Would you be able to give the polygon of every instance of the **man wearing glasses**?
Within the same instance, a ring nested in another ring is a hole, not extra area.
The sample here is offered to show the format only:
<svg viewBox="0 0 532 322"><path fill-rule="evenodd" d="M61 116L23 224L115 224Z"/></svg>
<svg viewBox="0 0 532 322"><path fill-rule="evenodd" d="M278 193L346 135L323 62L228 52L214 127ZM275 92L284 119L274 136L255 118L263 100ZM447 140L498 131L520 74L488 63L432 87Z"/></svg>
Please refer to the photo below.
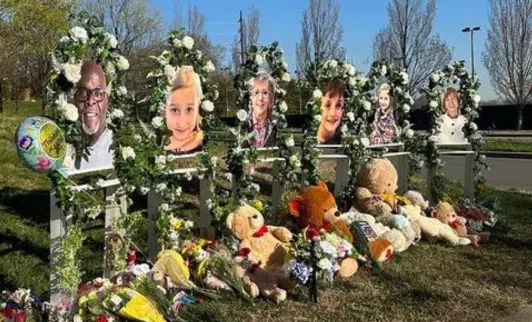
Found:
<svg viewBox="0 0 532 322"><path fill-rule="evenodd" d="M106 79L103 69L94 61L89 61L82 66L81 73L81 77L74 97L75 103L78 109L83 132L87 139L89 147L89 155L88 160L81 158L75 159L75 168L81 170L111 166L113 158L113 151L111 150L112 138L112 131L107 128L106 123L108 104L108 97L106 91Z"/></svg>

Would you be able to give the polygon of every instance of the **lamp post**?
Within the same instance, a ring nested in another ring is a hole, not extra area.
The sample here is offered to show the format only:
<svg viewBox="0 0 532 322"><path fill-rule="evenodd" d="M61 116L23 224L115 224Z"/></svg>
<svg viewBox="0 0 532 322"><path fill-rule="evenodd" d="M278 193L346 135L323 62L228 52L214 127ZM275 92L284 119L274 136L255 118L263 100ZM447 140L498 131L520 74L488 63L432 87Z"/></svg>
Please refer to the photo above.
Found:
<svg viewBox="0 0 532 322"><path fill-rule="evenodd" d="M228 101L228 87L227 83L225 87L226 97L226 116L227 118L229 114ZM229 68L227 67L223 68L221 68L221 70L226 72L226 75L224 76L228 76Z"/></svg>
<svg viewBox="0 0 532 322"><path fill-rule="evenodd" d="M299 84L300 78L300 74L299 70L296 70L297 80L297 84L299 95L299 106L300 116L302 113L302 101L301 92L301 88Z"/></svg>
<svg viewBox="0 0 532 322"><path fill-rule="evenodd" d="M471 63L472 69L471 76L474 80L475 75L474 66L474 41L473 36L475 31L479 31L482 29L478 26L474 26L476 27L467 27L461 30L465 33L469 32L470 34L471 57Z"/></svg>

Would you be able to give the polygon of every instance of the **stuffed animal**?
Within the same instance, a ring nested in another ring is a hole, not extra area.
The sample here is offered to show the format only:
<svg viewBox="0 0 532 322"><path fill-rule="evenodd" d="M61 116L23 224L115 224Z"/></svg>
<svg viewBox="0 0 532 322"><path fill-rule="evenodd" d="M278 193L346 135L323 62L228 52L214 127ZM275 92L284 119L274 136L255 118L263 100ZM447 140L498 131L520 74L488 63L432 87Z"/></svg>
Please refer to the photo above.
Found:
<svg viewBox="0 0 532 322"><path fill-rule="evenodd" d="M453 228L456 233L459 237L468 238L472 244L478 246L482 238L478 235L468 234L468 231L466 225L467 220L463 217L457 215L453 207L447 202L439 202L434 208L433 213L433 217L437 218L441 222L448 225Z"/></svg>
<svg viewBox="0 0 532 322"><path fill-rule="evenodd" d="M418 205L423 210L429 208L429 202L425 200L421 193L417 191L411 190L409 190L404 196L409 199L412 205Z"/></svg>
<svg viewBox="0 0 532 322"><path fill-rule="evenodd" d="M432 239L444 241L453 246L464 245L470 244L472 242L467 238L460 238L450 226L439 221L438 219L425 216L419 206L408 205L403 208L403 214L411 220L418 224L424 237L430 240Z"/></svg>
<svg viewBox="0 0 532 322"><path fill-rule="evenodd" d="M359 172L357 178L357 184L355 208L361 212L369 214L375 217L377 221L391 228L397 229L403 233L406 241L406 249L414 242L419 235L420 230L415 222L410 221L403 216L397 213L401 212L400 206L407 204L404 199L396 197L395 192L398 186L398 175L396 169L389 160L377 158L365 165Z"/></svg>
<svg viewBox="0 0 532 322"><path fill-rule="evenodd" d="M258 210L248 205L242 205L234 212L229 215L226 220L227 227L240 242L238 248L238 256L234 259L239 263L249 263L245 273L244 284L248 293L252 296L257 296L257 291L266 298L279 302L285 300L287 294L286 289L292 285L283 268L285 261L289 257L289 252L283 243L289 242L292 238L291 232L287 229L283 227L275 227L265 225L263 216Z"/></svg>

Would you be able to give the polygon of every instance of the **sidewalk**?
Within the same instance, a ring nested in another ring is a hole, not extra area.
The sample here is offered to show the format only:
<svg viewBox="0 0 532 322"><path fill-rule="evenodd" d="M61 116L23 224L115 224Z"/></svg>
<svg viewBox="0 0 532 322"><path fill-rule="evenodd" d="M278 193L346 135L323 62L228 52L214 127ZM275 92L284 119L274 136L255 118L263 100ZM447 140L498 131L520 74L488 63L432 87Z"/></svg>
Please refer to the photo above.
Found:
<svg viewBox="0 0 532 322"><path fill-rule="evenodd" d="M495 322L532 322L532 306L527 306L522 308L513 314L504 318L498 320Z"/></svg>

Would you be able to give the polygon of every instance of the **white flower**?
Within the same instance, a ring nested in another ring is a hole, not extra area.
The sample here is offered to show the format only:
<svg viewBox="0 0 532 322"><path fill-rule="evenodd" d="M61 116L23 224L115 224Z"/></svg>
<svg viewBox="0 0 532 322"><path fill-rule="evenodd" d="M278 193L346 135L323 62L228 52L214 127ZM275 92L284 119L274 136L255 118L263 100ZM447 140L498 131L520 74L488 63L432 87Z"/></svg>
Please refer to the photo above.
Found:
<svg viewBox="0 0 532 322"><path fill-rule="evenodd" d="M135 140L139 142L143 139L142 138L139 134L135 134L134 137Z"/></svg>
<svg viewBox="0 0 532 322"><path fill-rule="evenodd" d="M279 104L279 108L282 113L283 113L287 112L288 108L288 107L285 101L283 101Z"/></svg>
<svg viewBox="0 0 532 322"><path fill-rule="evenodd" d="M237 113L237 115L236 113L238 119L242 122L246 121L247 117L248 117L248 113L244 109L240 109Z"/></svg>
<svg viewBox="0 0 532 322"><path fill-rule="evenodd" d="M109 43L111 48L116 48L118 44L118 42L115 36L109 33L106 33L105 36Z"/></svg>
<svg viewBox="0 0 532 322"><path fill-rule="evenodd" d="M356 78L354 77L350 77L348 81L349 86L351 87L355 87L356 85Z"/></svg>
<svg viewBox="0 0 532 322"><path fill-rule="evenodd" d="M168 236L171 241L177 241L179 238L179 234L177 232L173 231L168 235L170 236Z"/></svg>
<svg viewBox="0 0 532 322"><path fill-rule="evenodd" d="M348 75L353 76L355 75L356 71L354 66L350 64L348 64L347 67L347 71Z"/></svg>
<svg viewBox="0 0 532 322"><path fill-rule="evenodd" d="M211 72L215 71L215 67L213 63L209 60L206 64L204 68L205 71L207 72Z"/></svg>
<svg viewBox="0 0 532 322"><path fill-rule="evenodd" d="M380 72L382 76L385 76L387 73L387 67L388 66L384 65L381 67L381 71Z"/></svg>
<svg viewBox="0 0 532 322"><path fill-rule="evenodd" d="M117 94L120 96L126 96L127 94L127 90L125 86L119 86L117 89Z"/></svg>
<svg viewBox="0 0 532 322"><path fill-rule="evenodd" d="M170 210L169 204L167 203L162 203L159 207L159 211L164 211L166 212Z"/></svg>
<svg viewBox="0 0 532 322"><path fill-rule="evenodd" d="M72 104L67 104L63 106L63 114L65 118L69 121L74 122L78 120L79 115L77 107Z"/></svg>
<svg viewBox="0 0 532 322"><path fill-rule="evenodd" d="M407 84L409 80L409 75L405 72L401 72L400 75L402 79L402 84Z"/></svg>
<svg viewBox="0 0 532 322"><path fill-rule="evenodd" d="M127 59L124 56L120 56L117 61L116 64L119 70L125 70L129 69L129 63Z"/></svg>
<svg viewBox="0 0 532 322"><path fill-rule="evenodd" d="M472 122L469 124L469 128L470 126L471 130L476 131L478 130L478 125L477 127L476 123Z"/></svg>
<svg viewBox="0 0 532 322"><path fill-rule="evenodd" d="M353 122L355 120L355 116L353 112L349 112L348 111L347 116L349 120L349 121Z"/></svg>
<svg viewBox="0 0 532 322"><path fill-rule="evenodd" d="M76 314L73 319L74 322L83 322L83 321L80 315Z"/></svg>
<svg viewBox="0 0 532 322"><path fill-rule="evenodd" d="M201 58L203 55L201 51L202 50L196 50L196 54L198 59L202 59Z"/></svg>
<svg viewBox="0 0 532 322"><path fill-rule="evenodd" d="M81 79L81 63L78 64L74 64L68 63L63 65L64 74L68 81L75 84Z"/></svg>
<svg viewBox="0 0 532 322"><path fill-rule="evenodd" d="M161 183L157 184L155 188L157 192L161 192L167 189L167 187L166 183Z"/></svg>
<svg viewBox="0 0 532 322"><path fill-rule="evenodd" d="M155 157L155 163L159 169L163 169L166 164L167 160L166 156L164 155L160 155Z"/></svg>
<svg viewBox="0 0 532 322"><path fill-rule="evenodd" d="M263 63L263 56L260 54L256 54L254 59L255 63L259 65Z"/></svg>
<svg viewBox="0 0 532 322"><path fill-rule="evenodd" d="M72 38L73 39L81 42L84 43L87 41L88 37L87 31L84 28L77 26L70 29L69 33Z"/></svg>
<svg viewBox="0 0 532 322"><path fill-rule="evenodd" d="M70 40L70 37L68 36L64 36L60 38L59 42L66 42Z"/></svg>
<svg viewBox="0 0 532 322"><path fill-rule="evenodd" d="M439 83L440 77L439 73L435 73L431 75L431 77L432 81L437 83L438 81Z"/></svg>
<svg viewBox="0 0 532 322"><path fill-rule="evenodd" d="M179 48L183 46L183 42L179 39L175 38L173 41L173 43L172 43L174 47Z"/></svg>
<svg viewBox="0 0 532 322"><path fill-rule="evenodd" d="M156 128L161 128L163 125L163 118L159 116L157 116L153 118L151 124Z"/></svg>
<svg viewBox="0 0 532 322"><path fill-rule="evenodd" d="M293 136L290 136L287 140L286 138L285 144L286 142L287 147L292 147L296 144L295 143Z"/></svg>
<svg viewBox="0 0 532 322"><path fill-rule="evenodd" d="M370 145L370 141L369 138L364 137L360 139L360 143L365 147L368 147Z"/></svg>
<svg viewBox="0 0 532 322"><path fill-rule="evenodd" d="M284 69L288 69L288 65L286 61L284 61L283 60L282 65Z"/></svg>
<svg viewBox="0 0 532 322"><path fill-rule="evenodd" d="M478 104L480 102L481 98L481 96L477 94L475 94L473 98L474 102Z"/></svg>
<svg viewBox="0 0 532 322"><path fill-rule="evenodd" d="M438 142L439 141L437 136L436 135L432 135L429 137L429 141L436 142Z"/></svg>
<svg viewBox="0 0 532 322"><path fill-rule="evenodd" d="M174 67L170 65L166 65L164 68L164 72L167 78L171 83L175 77L176 71L177 73L177 68L174 68Z"/></svg>
<svg viewBox="0 0 532 322"><path fill-rule="evenodd" d="M338 64L338 62L337 61L333 59L334 60L329 60L327 63L328 67L331 68L336 68Z"/></svg>
<svg viewBox="0 0 532 322"><path fill-rule="evenodd" d="M142 195L146 195L149 191L150 189L147 187L142 187L140 188L140 192Z"/></svg>
<svg viewBox="0 0 532 322"><path fill-rule="evenodd" d="M328 270L332 268L332 264L330 260L327 258L322 258L317 264L317 266L323 270Z"/></svg>
<svg viewBox="0 0 532 322"><path fill-rule="evenodd" d="M122 157L124 160L131 159L129 158L133 159L137 156L136 155L133 148L129 147L130 146L126 146L121 149L122 151Z"/></svg>
<svg viewBox="0 0 532 322"><path fill-rule="evenodd" d="M194 227L194 222L189 220L186 220L184 223L184 229L187 230L188 230Z"/></svg>
<svg viewBox="0 0 532 322"><path fill-rule="evenodd" d="M486 159L486 155L482 154L481 156L480 154L480 160L482 161L486 161L487 157Z"/></svg>
<svg viewBox="0 0 532 322"><path fill-rule="evenodd" d="M201 106L204 111L208 112L212 112L214 110L214 106L213 102L209 100L206 100L202 102Z"/></svg>
<svg viewBox="0 0 532 322"><path fill-rule="evenodd" d="M359 82L358 80L359 86L364 86L366 84L367 80L368 79L364 76L362 76L361 78L360 76Z"/></svg>
<svg viewBox="0 0 532 322"><path fill-rule="evenodd" d="M336 257L337 254L336 249L331 243L332 242L325 240L321 240L323 241L319 241L318 245L319 247L324 253L329 255L333 257Z"/></svg>
<svg viewBox="0 0 532 322"><path fill-rule="evenodd" d="M404 104L403 106L403 110L406 114L407 113L410 111L410 106L408 104Z"/></svg>
<svg viewBox="0 0 532 322"><path fill-rule="evenodd" d="M191 50L193 48L194 44L194 40L193 38L189 36L185 36L182 41L185 48L188 48L186 49Z"/></svg>
<svg viewBox="0 0 532 322"><path fill-rule="evenodd" d="M289 82L291 78L289 73L284 73L282 76L282 80L286 82Z"/></svg>
<svg viewBox="0 0 532 322"><path fill-rule="evenodd" d="M124 117L124 112L122 110L118 109L114 109L111 114L112 115L110 115L112 119L120 119Z"/></svg>
<svg viewBox="0 0 532 322"><path fill-rule="evenodd" d="M215 156L212 156L210 160L211 163L215 166L216 166L216 164L218 160L219 159Z"/></svg>
<svg viewBox="0 0 532 322"><path fill-rule="evenodd" d="M294 154L290 156L289 160L291 164L295 164L298 160L298 156L295 154Z"/></svg>
<svg viewBox="0 0 532 322"><path fill-rule="evenodd" d="M314 116L314 120L319 121L317 122L321 122L321 115L319 114L315 115Z"/></svg>
<svg viewBox="0 0 532 322"><path fill-rule="evenodd" d="M433 108L437 108L438 106L438 102L434 100L431 100L429 104L430 107Z"/></svg>
<svg viewBox="0 0 532 322"><path fill-rule="evenodd" d="M245 83L247 83L248 87L252 88L254 85L254 80L255 79L251 78Z"/></svg>
<svg viewBox="0 0 532 322"><path fill-rule="evenodd" d="M323 95L321 91L322 90L316 89L313 92L313 98L317 100L318 99L320 99Z"/></svg>
<svg viewBox="0 0 532 322"><path fill-rule="evenodd" d="M365 100L362 103L365 110L367 111L371 110L371 103L369 101Z"/></svg>
<svg viewBox="0 0 532 322"><path fill-rule="evenodd" d="M260 191L260 187L259 185L255 183L251 183L250 186L251 189L256 191L258 194Z"/></svg>
<svg viewBox="0 0 532 322"><path fill-rule="evenodd" d="M233 177L232 173L228 172L229 173L225 173L225 178L230 182L232 182Z"/></svg>
<svg viewBox="0 0 532 322"><path fill-rule="evenodd" d="M405 137L412 138L414 135L414 131L412 129L408 129L405 134L407 136Z"/></svg>

